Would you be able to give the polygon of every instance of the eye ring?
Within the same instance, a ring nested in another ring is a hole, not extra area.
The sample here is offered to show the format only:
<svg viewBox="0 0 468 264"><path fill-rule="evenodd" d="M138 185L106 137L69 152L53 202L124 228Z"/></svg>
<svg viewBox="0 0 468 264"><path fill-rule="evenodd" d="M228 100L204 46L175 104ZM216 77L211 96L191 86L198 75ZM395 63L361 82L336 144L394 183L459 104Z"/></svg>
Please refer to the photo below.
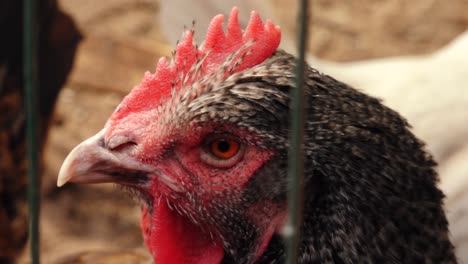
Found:
<svg viewBox="0 0 468 264"><path fill-rule="evenodd" d="M236 155L240 148L240 143L235 140L231 138L220 138L214 140L210 142L210 150L212 154L218 158L226 160L227 159L231 158Z"/></svg>
<svg viewBox="0 0 468 264"><path fill-rule="evenodd" d="M205 147L202 151L200 157L204 162L211 166L221 168L228 168L234 166L243 156L245 147L238 138L228 135L220 135L212 138L206 142Z"/></svg>

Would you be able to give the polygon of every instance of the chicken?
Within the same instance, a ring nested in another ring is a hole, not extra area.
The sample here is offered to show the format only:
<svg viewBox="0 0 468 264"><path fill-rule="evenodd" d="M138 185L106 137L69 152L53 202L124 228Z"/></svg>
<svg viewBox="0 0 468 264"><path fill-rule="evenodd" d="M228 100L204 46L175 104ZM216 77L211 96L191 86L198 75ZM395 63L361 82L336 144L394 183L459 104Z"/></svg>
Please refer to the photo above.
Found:
<svg viewBox="0 0 468 264"><path fill-rule="evenodd" d="M154 74L147 72L142 80L119 105L102 130L76 147L64 161L58 177L58 187L68 182L83 183L113 182L123 186L138 197L142 205L142 229L145 242L156 263L277 263L285 258L282 230L287 214L286 198L288 190L287 157L289 127L289 91L294 88L296 58L278 48L281 36L280 29L271 22L262 23L257 13L253 11L247 28L242 32L237 20L238 10L234 7L228 20L226 34L222 29L223 15L216 16L211 23L204 43L200 49L193 42L193 31L188 31L177 47L172 61L161 58ZM307 118L304 141L305 169L305 196L298 263L384 263L456 263L443 209L443 194L435 185L438 178L434 169L435 163L420 141L411 132L405 119L373 98L308 66L306 73Z"/></svg>
<svg viewBox="0 0 468 264"><path fill-rule="evenodd" d="M26 174L27 170L24 101L22 44L23 24L23 10L22 1L2 1L0 11L0 32L3 37L0 43L0 201L0 263L13 263L20 253L27 241L28 235L27 192L27 181ZM40 68L39 77L39 94L40 138L40 149L45 141L56 98L71 68L77 46L81 36L72 19L59 8L56 0L44 0L37 3L40 35L38 39L39 51L38 50Z"/></svg>

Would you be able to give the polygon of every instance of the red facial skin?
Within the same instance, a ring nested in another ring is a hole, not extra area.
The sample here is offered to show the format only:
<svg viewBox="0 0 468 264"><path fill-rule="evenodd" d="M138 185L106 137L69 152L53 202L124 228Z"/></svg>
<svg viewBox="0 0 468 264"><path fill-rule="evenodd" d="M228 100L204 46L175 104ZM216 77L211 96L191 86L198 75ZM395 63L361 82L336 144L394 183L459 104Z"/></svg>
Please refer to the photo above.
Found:
<svg viewBox="0 0 468 264"><path fill-rule="evenodd" d="M188 216L182 215L172 208L178 207L188 211L196 211L195 204L190 202L186 194L190 193L197 197L197 204L202 204L209 212L211 203L223 203L222 198L240 196L243 188L254 174L272 155L271 151L265 150L250 144L242 143L238 154L229 162L224 162L221 167L214 161L207 162L208 158L216 159L216 157L204 157L211 154L206 139L210 140L219 137L228 137L239 139L233 135L231 130L231 134L219 133L213 134L206 131L186 136L176 136L182 134L188 135L190 130L184 130L184 133L171 133L172 140L177 139L172 148L160 147L167 153L148 152L132 153L156 168L158 172L165 175L164 180L156 176L150 181L147 193L151 193L152 209L144 207L143 211L142 228L146 244L154 258L155 263L220 263L224 255L223 245L220 237L216 237L216 228L222 227L208 226L204 223L195 224ZM256 253L258 257L264 252L272 235L282 223L284 216L279 216L258 223L264 226L258 230L265 230ZM210 229L214 230L213 238L207 233ZM252 208L250 213L255 219L255 208ZM171 184L167 184L169 177Z"/></svg>
<svg viewBox="0 0 468 264"><path fill-rule="evenodd" d="M193 32L188 31L178 45L173 60L161 58L154 74L147 72L142 80L121 103L101 132L76 147L65 160L58 179L58 186L68 181L84 183L116 182L138 188L149 203L143 207L142 227L145 241L156 263L200 263L213 264L221 262L225 254L221 232L222 226L216 226L216 219L208 222L206 214L216 210L215 204L239 201L248 182L274 153L259 147L252 140L256 136L237 127L219 127L207 125L192 124L186 119L179 119L180 115L175 115L184 93L191 92L190 88L203 86L191 86L207 76L215 76L214 80L221 81L231 75L259 64L273 54L279 45L281 34L280 29L268 20L264 25L258 14L253 11L247 28L242 32L237 19L238 9L233 8L224 33L222 24L225 17L218 15L211 21L204 44L199 48L193 44ZM256 211L269 206L269 201L262 201L246 210L245 215L257 228L260 238L254 252L257 258L264 252L273 234L284 223L284 208L271 207L266 217L258 215ZM218 136L225 136L236 140L241 145L239 155L227 160L216 159L209 150L208 143ZM111 174L118 172L144 172L149 179L143 183L129 183Z"/></svg>
<svg viewBox="0 0 468 264"><path fill-rule="evenodd" d="M145 242L154 259L154 263L185 263L192 264L215 263L221 263L224 253L223 249L219 242L217 243L211 240L209 236L202 232L201 228L193 224L186 218L181 216L176 212L169 209L164 200L160 205L154 207L152 213L149 213L147 208L143 208L142 228Z"/></svg>

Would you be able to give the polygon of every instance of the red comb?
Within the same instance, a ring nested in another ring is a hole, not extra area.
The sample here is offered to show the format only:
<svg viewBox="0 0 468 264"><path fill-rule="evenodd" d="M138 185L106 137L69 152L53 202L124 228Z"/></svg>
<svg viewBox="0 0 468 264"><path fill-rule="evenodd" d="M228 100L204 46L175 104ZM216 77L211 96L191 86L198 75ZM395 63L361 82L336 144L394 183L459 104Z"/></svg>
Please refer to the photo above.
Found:
<svg viewBox="0 0 468 264"><path fill-rule="evenodd" d="M199 49L193 42L193 31L187 30L182 40L178 43L173 60L169 62L164 56L159 61L154 74L146 72L142 82L134 88L131 92L123 101L111 119L119 119L130 111L137 111L158 106L164 100L170 98L173 87L187 86L202 78L199 73L193 74L193 66L198 63L201 69L201 75L206 76L217 71L220 66L232 55L244 48L245 52L237 55L243 58L232 68L230 73L238 72L261 63L273 53L278 47L281 37L280 29L268 20L264 25L257 12L252 11L249 23L243 34L238 21L238 10L235 6L231 12L227 26L227 32L225 33L222 26L224 15L215 16L209 26L204 44Z"/></svg>

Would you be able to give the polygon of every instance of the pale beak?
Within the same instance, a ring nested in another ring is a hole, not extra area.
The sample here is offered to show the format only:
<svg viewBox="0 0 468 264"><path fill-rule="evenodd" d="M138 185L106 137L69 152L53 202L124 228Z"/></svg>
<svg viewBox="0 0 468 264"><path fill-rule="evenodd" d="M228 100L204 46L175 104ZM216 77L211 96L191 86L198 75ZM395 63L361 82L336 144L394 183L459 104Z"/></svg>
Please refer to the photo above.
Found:
<svg viewBox="0 0 468 264"><path fill-rule="evenodd" d="M116 140L110 140L106 146L104 138L104 130L101 130L100 132L80 144L69 153L61 167L57 181L57 186L63 186L66 182L85 183L98 183L113 182L131 185L137 185L147 183L149 174L152 170L152 167L142 163L130 155L125 148L116 148L129 143L135 144L129 140L126 140L125 137L121 137ZM114 143L118 141L118 145Z"/></svg>

